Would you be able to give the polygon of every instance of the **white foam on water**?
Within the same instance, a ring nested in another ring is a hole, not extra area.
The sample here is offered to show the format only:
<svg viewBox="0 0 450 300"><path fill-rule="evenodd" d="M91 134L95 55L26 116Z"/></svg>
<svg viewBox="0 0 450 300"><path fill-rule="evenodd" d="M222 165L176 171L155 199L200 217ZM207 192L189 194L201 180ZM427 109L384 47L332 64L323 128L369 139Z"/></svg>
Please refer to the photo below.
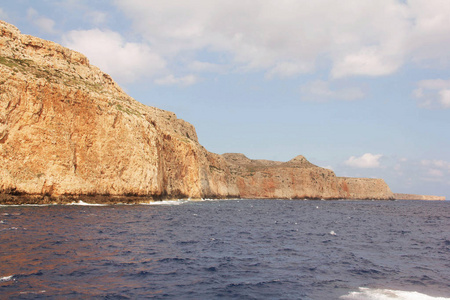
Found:
<svg viewBox="0 0 450 300"><path fill-rule="evenodd" d="M183 200L179 199L181 200L170 200L156 201L152 201L145 203L139 203L142 205L175 205L179 205L190 201L188 200Z"/></svg>
<svg viewBox="0 0 450 300"><path fill-rule="evenodd" d="M439 297L435 297L420 293L416 292L404 291L384 289L376 289L364 288L360 287L358 291L351 292L347 295L341 296L340 299L353 300L390 300L394 299L397 300L449 300L450 298Z"/></svg>
<svg viewBox="0 0 450 300"><path fill-rule="evenodd" d="M30 294L39 294L46 293L46 290L42 290L37 292L31 291L20 292L19 294L23 295Z"/></svg>
<svg viewBox="0 0 450 300"><path fill-rule="evenodd" d="M218 201L218 199L206 198L202 198L201 201Z"/></svg>
<svg viewBox="0 0 450 300"><path fill-rule="evenodd" d="M31 207L43 207L57 205L55 204L13 204L11 205L0 205L0 207L22 207L26 206Z"/></svg>
<svg viewBox="0 0 450 300"><path fill-rule="evenodd" d="M5 282L13 280L14 275L9 275L11 276L0 277L0 282Z"/></svg>
<svg viewBox="0 0 450 300"><path fill-rule="evenodd" d="M67 205L71 205L88 206L108 206L108 204L101 204L91 203L87 203L81 200L77 201L79 202L73 202Z"/></svg>

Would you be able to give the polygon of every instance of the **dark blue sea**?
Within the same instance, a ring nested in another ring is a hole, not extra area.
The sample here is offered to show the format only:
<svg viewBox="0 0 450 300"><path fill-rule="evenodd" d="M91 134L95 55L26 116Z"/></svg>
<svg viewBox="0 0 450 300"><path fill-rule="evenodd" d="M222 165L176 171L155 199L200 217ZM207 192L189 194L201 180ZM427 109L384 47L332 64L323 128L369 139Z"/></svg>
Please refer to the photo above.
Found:
<svg viewBox="0 0 450 300"><path fill-rule="evenodd" d="M90 206L82 202L78 205L32 206L0 206L0 299L446 299L450 299L450 201L314 201L292 200L220 200L216 201L164 201L156 205L132 205Z"/></svg>

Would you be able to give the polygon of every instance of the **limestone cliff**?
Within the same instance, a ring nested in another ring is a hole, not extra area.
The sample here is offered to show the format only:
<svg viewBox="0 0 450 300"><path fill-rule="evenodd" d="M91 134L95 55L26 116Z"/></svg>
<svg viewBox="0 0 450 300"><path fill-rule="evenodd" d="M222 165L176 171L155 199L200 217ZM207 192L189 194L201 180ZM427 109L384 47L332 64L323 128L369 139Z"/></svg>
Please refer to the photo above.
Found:
<svg viewBox="0 0 450 300"><path fill-rule="evenodd" d="M185 121L178 119L175 114L141 104L125 94L110 76L90 64L86 57L52 42L21 34L16 27L0 21L0 191L10 194L45 195L57 196L66 195L109 195L148 196L152 198L171 197L200 197L204 195L215 195L219 197L239 196L235 188L226 184L229 173L225 172L211 174L210 165L225 170L225 160L216 154L208 153L198 142L194 127Z"/></svg>
<svg viewBox="0 0 450 300"><path fill-rule="evenodd" d="M313 165L302 156L298 156L287 162L278 162L263 160L251 160L241 154L224 154L224 156L230 164L231 173L236 175L236 183L242 198L257 198L314 199L393 199L393 194L385 182L381 179L355 178L349 178L337 177L333 171Z"/></svg>
<svg viewBox="0 0 450 300"><path fill-rule="evenodd" d="M315 198L392 199L393 195L383 180L337 178L332 171L315 166L300 156L288 162L254 161L237 154L218 155L207 151L198 142L194 127L170 112L143 105L125 94L109 75L91 65L85 56L52 42L21 34L19 30L10 24L0 21L0 204L24 201L62 201L83 195L93 196L94 201L130 201L153 199L186 197L197 198L205 197L226 198Z"/></svg>
<svg viewBox="0 0 450 300"><path fill-rule="evenodd" d="M397 200L418 200L437 201L444 201L446 200L445 196L438 196L424 195L408 194L394 193L394 198Z"/></svg>
<svg viewBox="0 0 450 300"><path fill-rule="evenodd" d="M383 179L361 178L338 177L338 180L342 189L343 193L341 198L350 199L373 199L377 200L386 199L394 199L393 194L388 186Z"/></svg>

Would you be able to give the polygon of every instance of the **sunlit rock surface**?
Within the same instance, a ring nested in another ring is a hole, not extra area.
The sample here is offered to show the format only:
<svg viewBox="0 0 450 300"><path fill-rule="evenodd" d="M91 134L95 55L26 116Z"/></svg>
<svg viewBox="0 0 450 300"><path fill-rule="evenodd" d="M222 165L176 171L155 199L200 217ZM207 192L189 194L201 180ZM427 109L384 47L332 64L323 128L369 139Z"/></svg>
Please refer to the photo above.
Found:
<svg viewBox="0 0 450 300"><path fill-rule="evenodd" d="M89 196L95 202L136 202L153 199L176 198L247 198L382 199L394 199L394 195L382 179L338 178L333 171L315 166L301 155L287 162L276 162L264 160L251 160L241 154L228 154L220 155L209 152L199 144L195 129L192 125L176 117L174 113L143 105L130 97L105 73L90 64L85 56L52 42L21 34L17 28L0 20L0 203L53 202L65 202L81 196Z"/></svg>

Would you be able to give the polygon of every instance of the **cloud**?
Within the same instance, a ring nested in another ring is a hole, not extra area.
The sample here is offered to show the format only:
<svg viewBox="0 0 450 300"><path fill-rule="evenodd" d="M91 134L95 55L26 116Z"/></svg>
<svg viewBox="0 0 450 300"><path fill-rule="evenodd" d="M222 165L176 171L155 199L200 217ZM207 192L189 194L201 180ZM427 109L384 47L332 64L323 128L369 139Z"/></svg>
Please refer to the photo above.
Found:
<svg viewBox="0 0 450 300"><path fill-rule="evenodd" d="M294 75L296 74L309 72L308 71L313 68L311 64L311 63L288 62L278 62L280 63L275 63L275 65L266 73L266 77L270 79L276 77L289 77Z"/></svg>
<svg viewBox="0 0 450 300"><path fill-rule="evenodd" d="M188 65L188 69L189 69L196 72L201 72L210 73L208 72L220 73L224 72L228 66L208 62L198 61L196 60L191 62Z"/></svg>
<svg viewBox="0 0 450 300"><path fill-rule="evenodd" d="M365 153L360 157L351 156L349 159L344 162L345 165L357 168L376 168L380 167L380 158L384 155L378 154Z"/></svg>
<svg viewBox="0 0 450 300"><path fill-rule="evenodd" d="M168 75L168 76L161 78L155 80L155 83L159 85L172 85L187 86L195 84L198 80L197 76L192 75L188 75L183 77L176 77L173 75Z"/></svg>
<svg viewBox="0 0 450 300"><path fill-rule="evenodd" d="M97 11L88 11L85 13L85 17L89 19L90 22L96 26L100 25L105 23L107 19L107 15L105 12Z"/></svg>
<svg viewBox="0 0 450 300"><path fill-rule="evenodd" d="M340 78L353 75L379 76L393 74L401 65L401 57L395 57L395 55L390 56L379 52L376 48L363 48L357 53L350 53L335 63L331 71L332 78Z"/></svg>
<svg viewBox="0 0 450 300"><path fill-rule="evenodd" d="M427 173L429 176L436 177L443 177L444 175L444 174L442 170L434 169L429 169Z"/></svg>
<svg viewBox="0 0 450 300"><path fill-rule="evenodd" d="M423 179L428 181L446 183L444 184L450 185L450 181L448 179L450 175L450 162L442 160L421 160L420 165L422 168L421 173L424 174Z"/></svg>
<svg viewBox="0 0 450 300"><path fill-rule="evenodd" d="M330 66L330 75L333 79L351 76L385 76L395 72L406 63L413 61L418 64L450 64L450 52L445 50L450 46L450 1L434 0L416 0L412 1L382 0L377 1L363 0L340 1L330 0L311 1L307 0L285 0L281 2L276 0L254 1L222 0L171 1L159 0L150 1L142 0L116 0L115 4L132 20L135 30L144 37L157 52L169 59L174 59L205 51L222 54L231 68L242 72L255 71L264 71L267 78L294 76L298 74L315 72L318 66L317 62L326 60Z"/></svg>
<svg viewBox="0 0 450 300"><path fill-rule="evenodd" d="M418 88L413 91L413 95L419 100L419 106L427 108L442 108L446 109L450 108L450 80L438 79L431 80L422 80L417 83Z"/></svg>
<svg viewBox="0 0 450 300"><path fill-rule="evenodd" d="M302 96L302 100L309 101L316 101L341 100L349 101L361 99L365 96L361 89L352 87L352 88L331 89L329 82L324 81L320 80L316 80L308 83L304 85L300 88Z"/></svg>
<svg viewBox="0 0 450 300"><path fill-rule="evenodd" d="M450 162L449 162L442 160L421 160L421 162L420 162L422 166L435 168L445 170L449 172L450 172Z"/></svg>
<svg viewBox="0 0 450 300"><path fill-rule="evenodd" d="M6 12L5 13L1 7L0 10L0 19L5 20L9 19L8 18L8 16Z"/></svg>
<svg viewBox="0 0 450 300"><path fill-rule="evenodd" d="M450 1L436 0L416 0L414 1L408 1L409 15L412 19L407 47L412 50L412 60L427 66L439 66L450 64L450 54L448 50L450 43Z"/></svg>
<svg viewBox="0 0 450 300"><path fill-rule="evenodd" d="M27 16L30 20L31 19L37 16L38 14L38 12L34 9L30 7L31 8L28 8L27 12Z"/></svg>
<svg viewBox="0 0 450 300"><path fill-rule="evenodd" d="M37 26L43 31L47 33L51 33L52 34L56 33L56 30L54 29L55 23L54 21L48 18L42 17L40 17L34 21Z"/></svg>
<svg viewBox="0 0 450 300"><path fill-rule="evenodd" d="M443 108L450 108L450 89L444 89L439 92L440 100L440 104L441 104Z"/></svg>
<svg viewBox="0 0 450 300"><path fill-rule="evenodd" d="M34 9L30 7L27 11L27 18L43 32L51 34L53 34L57 33L57 30L55 30L55 23L56 22L51 19L45 17L41 17L38 12Z"/></svg>
<svg viewBox="0 0 450 300"><path fill-rule="evenodd" d="M63 44L86 55L93 64L99 67L120 82L131 82L143 77L152 77L160 74L166 70L166 63L164 59L156 53L146 44L134 43L125 42L123 37L119 33L111 31L105 31L97 29L88 30L71 31L63 36Z"/></svg>

